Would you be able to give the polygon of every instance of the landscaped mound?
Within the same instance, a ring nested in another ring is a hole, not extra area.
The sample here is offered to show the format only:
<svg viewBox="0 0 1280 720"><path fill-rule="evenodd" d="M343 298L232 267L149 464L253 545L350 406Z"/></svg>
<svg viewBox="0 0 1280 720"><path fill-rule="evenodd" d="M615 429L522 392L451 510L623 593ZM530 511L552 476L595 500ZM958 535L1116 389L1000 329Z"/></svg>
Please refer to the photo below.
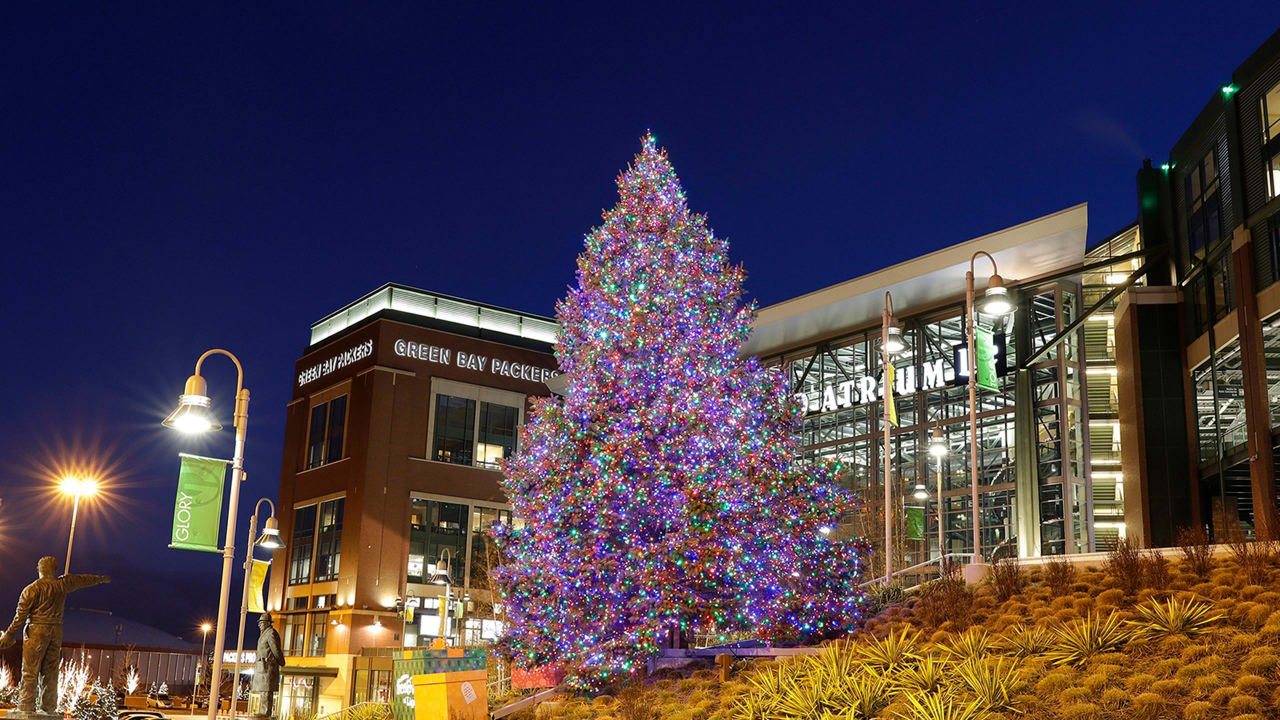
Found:
<svg viewBox="0 0 1280 720"><path fill-rule="evenodd" d="M663 676L594 699L574 698L540 709L541 718L641 720L860 720L867 718L918 720L975 720L991 718L1254 720L1280 717L1280 577L1274 548L1240 544L1229 554L1212 561L1204 549L1188 548L1186 559L1174 562L1122 546L1102 569L1076 570L1062 562L1032 571L998 565L991 579L977 588L966 588L955 576L932 582L916 593L885 592L874 599L883 609L856 636L827 645L817 654L777 662L743 661L726 684L705 668L682 678Z"/></svg>

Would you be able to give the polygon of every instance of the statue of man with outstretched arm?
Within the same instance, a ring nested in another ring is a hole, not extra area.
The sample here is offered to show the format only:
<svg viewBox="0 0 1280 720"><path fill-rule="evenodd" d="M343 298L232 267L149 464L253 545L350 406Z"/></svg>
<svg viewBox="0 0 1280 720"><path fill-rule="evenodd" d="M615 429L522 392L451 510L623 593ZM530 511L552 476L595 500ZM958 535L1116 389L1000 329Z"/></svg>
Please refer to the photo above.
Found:
<svg viewBox="0 0 1280 720"><path fill-rule="evenodd" d="M21 631L23 639L20 694L17 713L10 713L10 719L37 712L36 692L38 680L42 678L43 690L38 712L51 715L57 713L57 692L64 606L66 595L71 591L111 581L107 575L80 574L56 576L57 559L48 555L37 562L38 579L27 586L21 592L13 621L0 636L0 649L14 644Z"/></svg>

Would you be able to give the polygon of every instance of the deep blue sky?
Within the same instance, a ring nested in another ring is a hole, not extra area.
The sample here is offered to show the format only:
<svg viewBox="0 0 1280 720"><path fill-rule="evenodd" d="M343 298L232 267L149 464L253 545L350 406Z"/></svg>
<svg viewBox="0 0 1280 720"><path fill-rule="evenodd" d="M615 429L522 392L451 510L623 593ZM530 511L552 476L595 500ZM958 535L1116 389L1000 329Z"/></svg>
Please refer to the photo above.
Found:
<svg viewBox="0 0 1280 720"><path fill-rule="evenodd" d="M836 3L806 12L682 3L556 5L449 2L444 4L210 3L7 4L0 12L0 236L3 240L4 409L0 417L0 613L7 614L37 546L63 554L68 508L38 498L44 468L78 451L113 463L114 500L85 510L72 569L108 569L131 582L84 592L79 601L180 631L213 612L218 557L166 549L179 448L229 456L230 432L202 447L183 445L158 426L202 349L224 345L242 356L252 393L246 498L277 492L285 402L310 323L388 280L548 315L570 281L582 236L615 199L613 181L649 127L668 148L695 210L704 211L749 272L748 292L766 305L1083 201L1090 202L1090 238L1096 240L1135 219L1134 176L1145 155L1160 159L1235 67L1280 24L1276 3L1145 3L950 5ZM215 360L208 372L217 408L229 416L230 366ZM142 572L182 581L140 586Z"/></svg>

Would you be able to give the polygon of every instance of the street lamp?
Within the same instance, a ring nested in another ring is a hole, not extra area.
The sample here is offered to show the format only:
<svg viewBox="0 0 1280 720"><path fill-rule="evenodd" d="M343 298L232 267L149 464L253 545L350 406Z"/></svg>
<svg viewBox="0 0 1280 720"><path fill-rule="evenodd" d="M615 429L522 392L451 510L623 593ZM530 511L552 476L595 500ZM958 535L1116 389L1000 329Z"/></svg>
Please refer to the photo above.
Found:
<svg viewBox="0 0 1280 720"><path fill-rule="evenodd" d="M244 578L235 657L233 664L233 681L231 705L234 717L234 709L239 697L239 675L243 649L243 641L247 612L247 599L250 586L255 546L263 547L273 551L281 547L278 525L275 515L275 505L269 498L262 498L255 504L253 514L250 519L250 524L246 546L246 556L244 566ZM264 501L270 508L270 514L265 521L262 533L255 541L259 511Z"/></svg>
<svg viewBox="0 0 1280 720"><path fill-rule="evenodd" d="M939 561L941 571L941 559L945 553L944 545L943 512L943 460L949 453L949 446L944 437L941 428L940 423L934 427L928 448L930 453L937 461L937 513Z"/></svg>
<svg viewBox="0 0 1280 720"><path fill-rule="evenodd" d="M59 486L62 493L73 498L73 511L70 528L67 551L65 561L64 574L69 574L69 565L78 515L78 506L81 498L93 497L98 491L98 482L89 478L68 476L62 479Z"/></svg>
<svg viewBox="0 0 1280 720"><path fill-rule="evenodd" d="M443 603L441 607L441 636L448 645L450 636L450 607L451 579L449 573L452 554L448 547L443 547L436 568L432 581L432 583L445 586L445 593Z"/></svg>
<svg viewBox="0 0 1280 720"><path fill-rule="evenodd" d="M989 253L979 250L971 258L970 267L966 273L966 314L968 378L970 441L970 473L973 552L973 563L981 563L980 517L978 492L979 476L976 384L977 380L977 368L975 352L975 328L976 324L974 274L977 257L982 254L991 262L993 270L986 289L977 309L988 315L1003 316L1012 312L1013 307L993 257Z"/></svg>
<svg viewBox="0 0 1280 720"><path fill-rule="evenodd" d="M224 349L211 349L202 354L196 362L194 373L187 380L177 408L163 421L162 425L190 434L220 430L221 426L212 415L210 398L207 394L207 385L200 372L203 361L212 354L226 355L237 368L237 387L233 417L235 433L229 508L223 551L223 563L219 595L219 607L216 628L224 628L226 624L234 550L234 542L240 485L244 478L243 455L247 424L247 410L249 391L244 385L243 367L235 355ZM208 720L215 720L218 707L225 633L220 631L215 637L215 647L210 679ZM230 709L234 715L234 699Z"/></svg>
<svg viewBox="0 0 1280 720"><path fill-rule="evenodd" d="M194 715L197 702L198 689L200 682L200 666L205 662L207 637L213 626L207 621L200 626L202 633L202 650L200 662L197 666L195 689L193 689L192 697L190 705L191 714Z"/></svg>
<svg viewBox="0 0 1280 720"><path fill-rule="evenodd" d="M882 313L882 357L883 397L882 402L884 417L883 455L884 475L884 538L885 582L886 586L892 583L892 494L890 458L891 450L890 414L889 410L893 391L892 380L889 376L889 358L905 349L901 330L893 314L892 299L890 293L885 291Z"/></svg>

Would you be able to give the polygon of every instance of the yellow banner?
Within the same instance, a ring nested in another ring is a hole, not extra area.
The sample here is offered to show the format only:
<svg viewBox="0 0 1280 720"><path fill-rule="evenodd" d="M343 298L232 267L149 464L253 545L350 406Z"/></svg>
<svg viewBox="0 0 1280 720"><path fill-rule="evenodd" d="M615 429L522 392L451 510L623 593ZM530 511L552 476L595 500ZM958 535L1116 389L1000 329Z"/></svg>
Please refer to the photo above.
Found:
<svg viewBox="0 0 1280 720"><path fill-rule="evenodd" d="M260 614L264 612L263 593L267 573L271 562L255 559L252 566L250 580L250 589L247 606L248 612Z"/></svg>
<svg viewBox="0 0 1280 720"><path fill-rule="evenodd" d="M889 424L895 427L899 426L894 395L895 369L893 363L886 363L884 394L888 419Z"/></svg>

